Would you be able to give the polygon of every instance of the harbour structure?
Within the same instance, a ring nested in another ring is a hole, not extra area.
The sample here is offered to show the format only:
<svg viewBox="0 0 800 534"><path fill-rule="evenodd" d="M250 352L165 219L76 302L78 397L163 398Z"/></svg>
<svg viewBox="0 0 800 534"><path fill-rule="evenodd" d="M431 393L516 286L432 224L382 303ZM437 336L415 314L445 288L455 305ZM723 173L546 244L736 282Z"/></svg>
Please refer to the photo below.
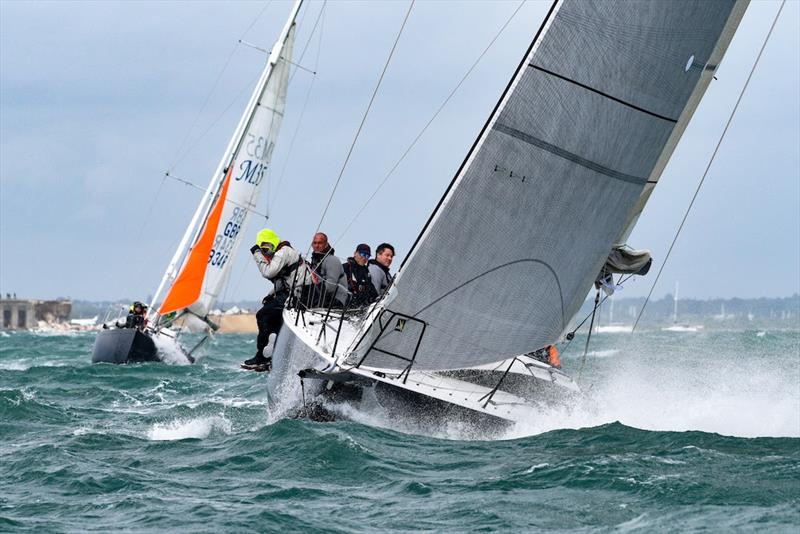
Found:
<svg viewBox="0 0 800 534"><path fill-rule="evenodd" d="M68 322L73 303L69 300L52 300L18 299L7 295L4 299L0 295L0 329L7 330L28 330L36 328L40 320L49 323L59 323Z"/></svg>

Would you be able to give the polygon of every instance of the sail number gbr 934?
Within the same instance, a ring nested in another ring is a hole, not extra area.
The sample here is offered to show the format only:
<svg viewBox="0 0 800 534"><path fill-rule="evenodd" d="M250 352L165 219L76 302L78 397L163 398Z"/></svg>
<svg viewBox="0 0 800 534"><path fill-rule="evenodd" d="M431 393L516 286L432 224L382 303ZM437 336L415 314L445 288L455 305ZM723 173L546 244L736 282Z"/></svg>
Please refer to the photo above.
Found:
<svg viewBox="0 0 800 534"><path fill-rule="evenodd" d="M246 208L234 207L232 215L222 228L222 233L218 233L215 237L214 243L209 255L208 264L220 268L224 266L228 259L235 243L238 234L243 224L247 212Z"/></svg>

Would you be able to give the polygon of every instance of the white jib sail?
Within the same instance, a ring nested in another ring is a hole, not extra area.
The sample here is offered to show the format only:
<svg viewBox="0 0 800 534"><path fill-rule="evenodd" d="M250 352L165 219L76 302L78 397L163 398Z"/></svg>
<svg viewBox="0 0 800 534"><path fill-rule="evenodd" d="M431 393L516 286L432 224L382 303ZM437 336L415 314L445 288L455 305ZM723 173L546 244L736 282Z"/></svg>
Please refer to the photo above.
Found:
<svg viewBox="0 0 800 534"><path fill-rule="evenodd" d="M241 147L234 160L226 202L208 259L208 266L200 300L191 308L198 314L207 313L222 291L230 274L233 258L240 246L245 228L252 210L256 207L260 191L268 172L284 113L295 32L293 27L281 49L280 55L255 109L251 123L244 133Z"/></svg>
<svg viewBox="0 0 800 534"><path fill-rule="evenodd" d="M192 246L185 255L180 271L174 269L175 257L167 270L161 286L172 283L159 309L160 314L187 308L194 314L203 317L208 313L220 295L229 277L234 258L241 244L243 231L256 204L268 171L284 114L295 33L295 19L301 3L299 0L293 8L289 20L273 50L255 91L212 180L216 187L212 202L208 205L206 196L197 212L204 211L198 228L187 230L187 236L194 233ZM180 255L180 246L176 258Z"/></svg>

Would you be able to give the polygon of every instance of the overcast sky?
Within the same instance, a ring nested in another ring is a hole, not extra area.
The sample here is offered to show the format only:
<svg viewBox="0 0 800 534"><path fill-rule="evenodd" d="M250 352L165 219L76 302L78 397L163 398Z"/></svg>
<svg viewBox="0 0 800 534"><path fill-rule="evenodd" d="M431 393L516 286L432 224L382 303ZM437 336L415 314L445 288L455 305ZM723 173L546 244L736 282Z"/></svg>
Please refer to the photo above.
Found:
<svg viewBox="0 0 800 534"><path fill-rule="evenodd" d="M144 298L154 291L202 193L163 176L165 170L205 188L267 57L259 51L236 43L241 39L270 49L291 8L288 2L1 2L0 7L0 291L28 298ZM550 4L526 2L456 95L345 236L340 235L367 198L520 2L417 2L323 227L342 258L351 255L356 243L393 242L402 258L441 196L508 81ZM787 296L800 291L800 81L798 1L789 1L785 9L654 295L660 297L680 281L683 297ZM313 70L319 50L316 76L297 70L290 86L286 116L260 209L269 212L270 222L255 217L247 236L267 225L305 251L406 10L407 2L328 2L321 35L315 35L301 64ZM712 84L674 154L629 243L652 251L659 266L780 4L755 1L750 6ZM244 253L237 259L226 300L259 299L268 287ZM315 2L305 7L297 37L296 58L304 47L321 4ZM645 295L655 275L629 283L622 296ZM315 82L290 156L289 149L312 78Z"/></svg>

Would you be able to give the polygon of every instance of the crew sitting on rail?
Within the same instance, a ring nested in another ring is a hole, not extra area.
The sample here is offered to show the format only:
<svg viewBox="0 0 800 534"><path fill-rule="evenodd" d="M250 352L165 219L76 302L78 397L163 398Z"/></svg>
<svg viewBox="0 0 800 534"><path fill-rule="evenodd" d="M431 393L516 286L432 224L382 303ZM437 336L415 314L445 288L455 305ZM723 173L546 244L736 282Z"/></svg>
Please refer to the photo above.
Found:
<svg viewBox="0 0 800 534"><path fill-rule="evenodd" d="M376 300L378 296L377 291L371 279L368 263L371 253L369 245L363 243L358 245L352 257L348 258L346 262L342 265L351 295L350 306L362 307Z"/></svg>
<svg viewBox="0 0 800 534"><path fill-rule="evenodd" d="M393 276L388 272L395 254L395 249L391 244L383 243L376 248L376 258L373 260L369 260L369 271L372 282L379 296L382 296L391 284L393 280Z"/></svg>
<svg viewBox="0 0 800 534"><path fill-rule="evenodd" d="M314 235L311 243L312 249L311 267L324 283L321 290L313 291L303 299L308 307L329 307L332 303L334 307L343 307L347 302L349 297L347 281L344 272L341 259L335 256L335 251L329 244L327 234L319 232Z"/></svg>
<svg viewBox="0 0 800 534"><path fill-rule="evenodd" d="M145 317L147 306L137 300L129 307L129 311L124 325L117 323L116 326L120 328L137 328L143 331L146 326L147 322Z"/></svg>
<svg viewBox="0 0 800 534"><path fill-rule="evenodd" d="M256 244L249 249L261 274L273 283L273 289L262 301L262 307L256 314L258 330L256 355L242 363L242 367L249 370L268 371L271 367L271 357L267 358L264 352L269 342L270 333L278 335L283 323L282 313L284 305L293 286L298 289L312 283L312 277L299 253L293 249L288 241L281 241L272 229L263 229L257 233Z"/></svg>

